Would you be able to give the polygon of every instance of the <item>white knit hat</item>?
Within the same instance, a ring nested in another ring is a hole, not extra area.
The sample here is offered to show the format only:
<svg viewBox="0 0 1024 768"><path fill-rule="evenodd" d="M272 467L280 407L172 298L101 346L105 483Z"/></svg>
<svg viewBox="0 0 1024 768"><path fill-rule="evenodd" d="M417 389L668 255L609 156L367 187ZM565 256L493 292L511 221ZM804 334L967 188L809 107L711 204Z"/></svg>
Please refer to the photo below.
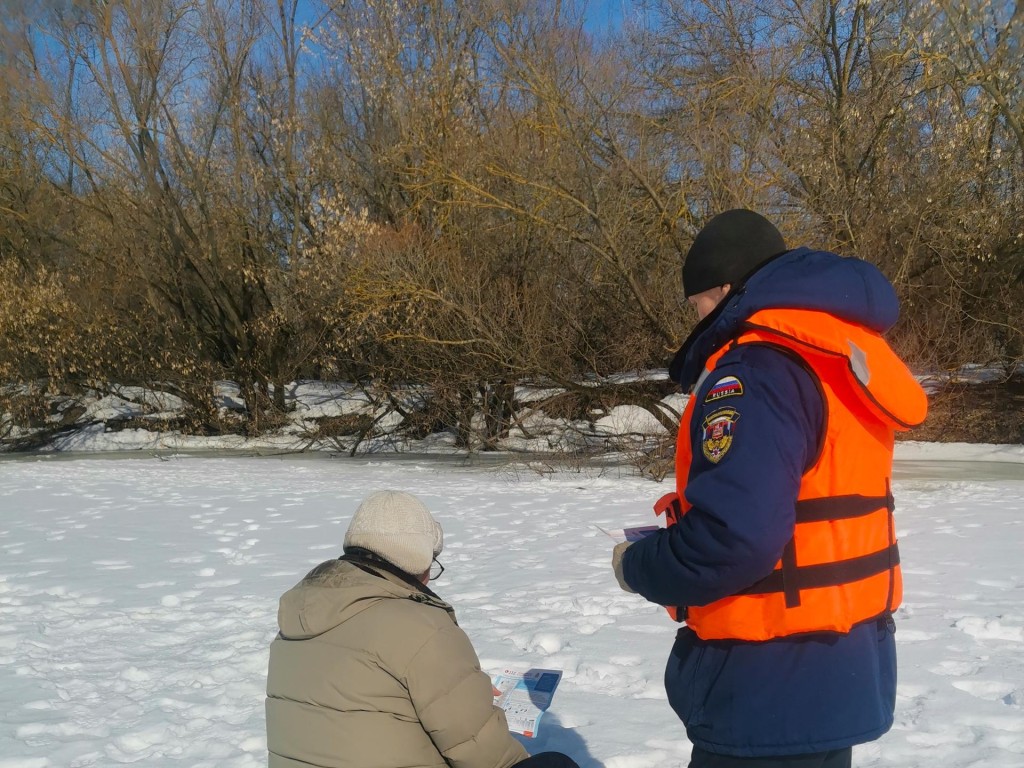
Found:
<svg viewBox="0 0 1024 768"><path fill-rule="evenodd" d="M377 491L364 499L352 518L344 540L344 548L360 547L373 552L407 573L418 576L428 570L434 557L440 554L443 548L443 530L420 500L405 491Z"/></svg>

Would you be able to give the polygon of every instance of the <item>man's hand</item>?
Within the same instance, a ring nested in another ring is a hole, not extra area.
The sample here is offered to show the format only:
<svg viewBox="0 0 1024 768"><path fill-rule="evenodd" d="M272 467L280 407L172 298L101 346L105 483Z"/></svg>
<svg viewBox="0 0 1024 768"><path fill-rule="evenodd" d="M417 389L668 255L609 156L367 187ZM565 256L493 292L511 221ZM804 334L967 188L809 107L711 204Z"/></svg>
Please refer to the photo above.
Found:
<svg viewBox="0 0 1024 768"><path fill-rule="evenodd" d="M626 549L630 546L630 542L621 542L614 547L612 558L612 565L615 576L621 589L630 593L636 593L626 582L623 576L622 565L622 560Z"/></svg>

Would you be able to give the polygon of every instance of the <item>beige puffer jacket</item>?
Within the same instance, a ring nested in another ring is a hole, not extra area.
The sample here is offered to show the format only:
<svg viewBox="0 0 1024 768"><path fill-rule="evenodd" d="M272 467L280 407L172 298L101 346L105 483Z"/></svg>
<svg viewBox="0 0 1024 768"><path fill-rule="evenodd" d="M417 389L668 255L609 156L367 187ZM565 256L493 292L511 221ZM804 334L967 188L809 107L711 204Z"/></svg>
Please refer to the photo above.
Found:
<svg viewBox="0 0 1024 768"><path fill-rule="evenodd" d="M493 706L491 679L483 672L469 639L457 625L450 605L379 568L370 574L350 562L334 560L321 564L281 598L278 617L280 633L271 645L267 689L266 714L270 768L507 768L528 757L524 748L510 735L503 711Z"/></svg>

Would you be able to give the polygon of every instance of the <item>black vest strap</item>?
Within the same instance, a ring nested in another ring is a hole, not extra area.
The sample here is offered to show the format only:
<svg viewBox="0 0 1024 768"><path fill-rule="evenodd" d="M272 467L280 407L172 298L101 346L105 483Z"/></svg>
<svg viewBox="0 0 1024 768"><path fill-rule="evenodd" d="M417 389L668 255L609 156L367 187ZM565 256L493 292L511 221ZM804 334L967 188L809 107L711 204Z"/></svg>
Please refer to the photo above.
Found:
<svg viewBox="0 0 1024 768"><path fill-rule="evenodd" d="M795 520L797 524L856 518L868 515L883 509L889 509L890 546L883 551L845 561L802 567L797 563L795 541L792 537L781 555L781 567L740 594L762 594L780 592L784 594L787 609L797 607L801 604L800 591L804 589L832 586L859 580L888 570L890 574L900 558L891 532L894 501L891 492L887 487L887 496L867 496L855 494L798 500L795 505Z"/></svg>
<svg viewBox="0 0 1024 768"><path fill-rule="evenodd" d="M741 595L751 595L775 593L786 593L789 606L789 596L793 590L802 590L836 586L861 580L890 570L900 562L898 545L894 543L885 549L863 556L841 561L815 565L797 566L786 572L782 569L777 569L750 587L737 593Z"/></svg>
<svg viewBox="0 0 1024 768"><path fill-rule="evenodd" d="M800 588L796 576L799 572L796 557L796 548L795 539L791 538L785 547L781 559L782 564L780 572L782 584L781 590L784 594L787 609L800 606Z"/></svg>
<svg viewBox="0 0 1024 768"><path fill-rule="evenodd" d="M866 496L853 494L812 499L798 500L795 505L796 515L796 523L822 522L829 520L849 519L864 516L882 509L892 509L893 505L891 494L884 496Z"/></svg>

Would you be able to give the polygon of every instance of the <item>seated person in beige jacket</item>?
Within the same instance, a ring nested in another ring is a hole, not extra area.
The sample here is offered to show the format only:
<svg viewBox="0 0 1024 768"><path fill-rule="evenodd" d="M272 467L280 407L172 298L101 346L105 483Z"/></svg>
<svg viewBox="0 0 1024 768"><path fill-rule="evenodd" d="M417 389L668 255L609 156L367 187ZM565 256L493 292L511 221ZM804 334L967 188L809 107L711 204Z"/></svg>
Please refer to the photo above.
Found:
<svg viewBox="0 0 1024 768"><path fill-rule="evenodd" d="M343 557L317 566L281 598L278 616L280 632L271 645L267 687L266 718L270 768L579 768L574 761L559 753L542 753L531 757L508 730L504 712L493 705L491 679L483 672L469 639L457 624L453 609L426 586L443 546L443 530L423 504L412 494L385 490L368 496L356 511L345 536Z"/></svg>

